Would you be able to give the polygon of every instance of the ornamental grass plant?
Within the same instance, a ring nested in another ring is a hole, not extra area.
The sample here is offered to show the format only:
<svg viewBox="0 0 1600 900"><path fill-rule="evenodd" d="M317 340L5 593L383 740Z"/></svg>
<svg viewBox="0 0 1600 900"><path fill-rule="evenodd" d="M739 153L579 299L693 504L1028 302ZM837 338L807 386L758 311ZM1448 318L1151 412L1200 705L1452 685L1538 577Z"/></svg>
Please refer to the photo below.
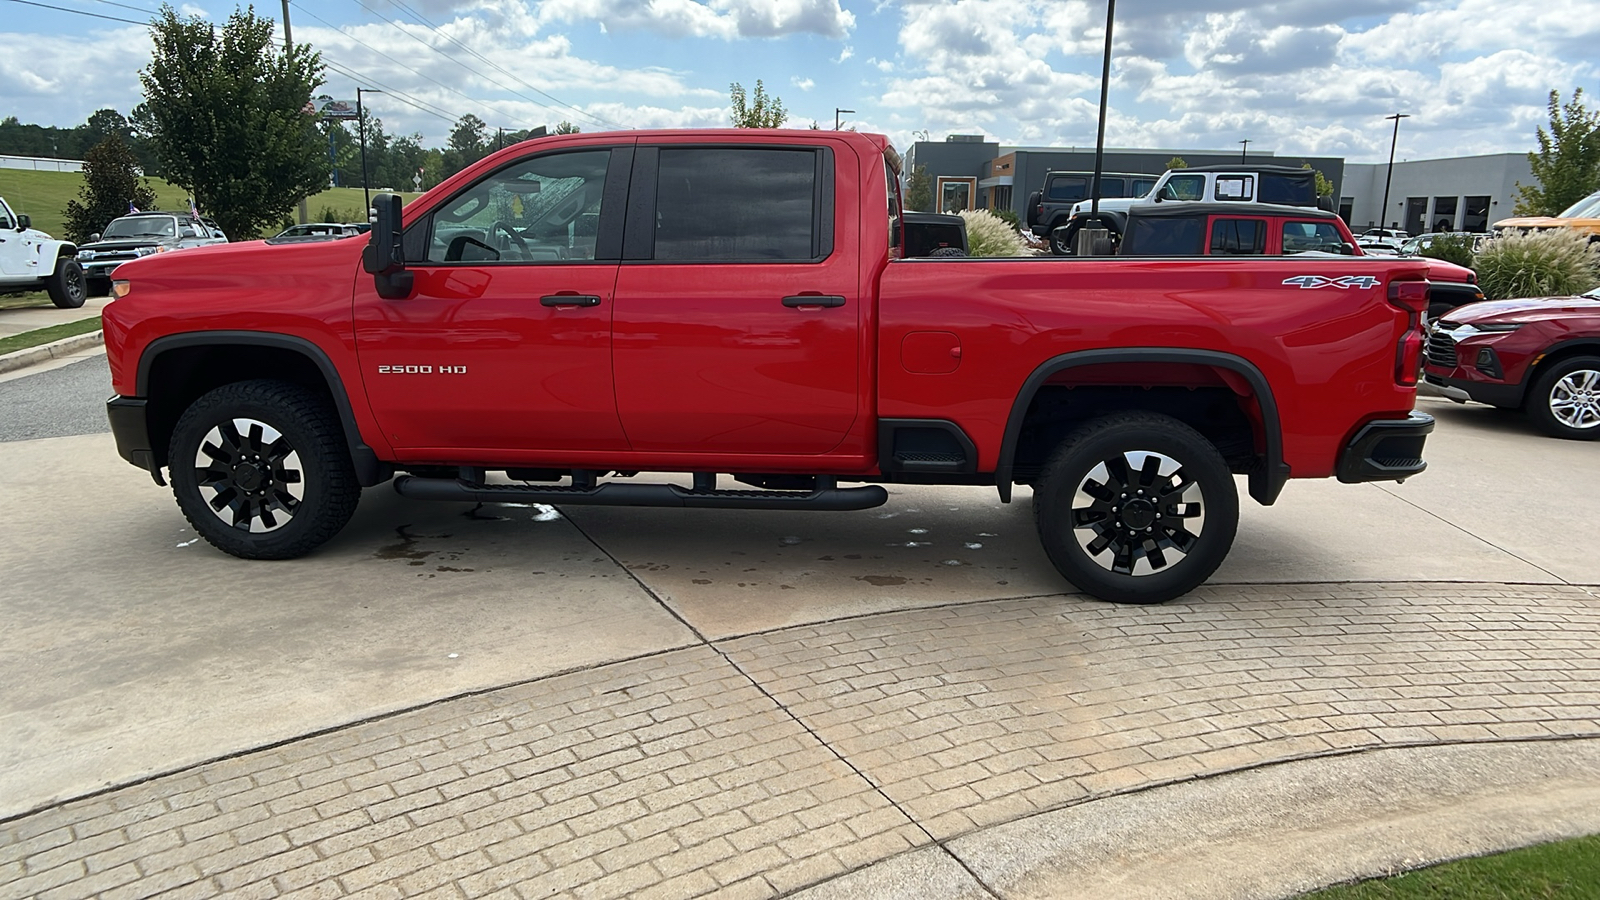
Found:
<svg viewBox="0 0 1600 900"><path fill-rule="evenodd" d="M1009 257L1030 255L1031 251L1021 237L1016 228L985 209L970 209L959 212L966 223L970 257Z"/></svg>
<svg viewBox="0 0 1600 900"><path fill-rule="evenodd" d="M1493 300L1513 298L1580 294L1600 284L1600 244L1590 242L1586 235L1564 230L1554 230L1545 232L1507 234L1488 241L1474 259L1474 267L1487 299Z"/></svg>

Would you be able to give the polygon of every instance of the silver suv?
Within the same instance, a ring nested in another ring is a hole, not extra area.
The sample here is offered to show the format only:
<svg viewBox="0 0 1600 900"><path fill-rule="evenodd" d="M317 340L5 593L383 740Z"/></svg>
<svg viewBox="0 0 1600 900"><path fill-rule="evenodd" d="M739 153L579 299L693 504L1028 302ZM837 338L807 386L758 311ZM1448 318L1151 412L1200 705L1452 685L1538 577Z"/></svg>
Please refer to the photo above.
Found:
<svg viewBox="0 0 1600 900"><path fill-rule="evenodd" d="M228 242L226 235L210 220L187 213L161 212L140 212L117 218L108 225L103 233L91 236L91 242L81 245L76 256L87 279L90 292L97 295L109 292L112 273L122 263L152 254Z"/></svg>

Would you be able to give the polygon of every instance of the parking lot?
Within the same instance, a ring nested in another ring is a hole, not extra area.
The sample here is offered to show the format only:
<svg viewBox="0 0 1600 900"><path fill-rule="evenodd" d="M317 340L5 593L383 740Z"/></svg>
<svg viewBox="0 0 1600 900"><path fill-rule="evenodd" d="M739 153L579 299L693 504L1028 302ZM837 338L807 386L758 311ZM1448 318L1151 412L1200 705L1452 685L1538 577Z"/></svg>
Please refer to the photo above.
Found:
<svg viewBox="0 0 1600 900"><path fill-rule="evenodd" d="M859 514L429 505L369 489L350 528L307 560L242 563L199 542L165 491L118 458L109 434L45 424L49 436L0 442L0 596L9 626L0 634L0 884L9 892L85 896L120 885L225 893L517 895L726 896L1068 896L1277 896L1358 874L1600 828L1600 559L1593 551L1600 447L1539 437L1514 415L1424 396L1418 406L1439 418L1425 474L1400 486L1292 481L1276 507L1246 506L1233 554L1207 587L1162 608L1116 607L1069 593L1036 544L1025 488L1010 506L984 488L893 488L889 505ZM1277 865L1252 861L1250 835L1277 834Z"/></svg>

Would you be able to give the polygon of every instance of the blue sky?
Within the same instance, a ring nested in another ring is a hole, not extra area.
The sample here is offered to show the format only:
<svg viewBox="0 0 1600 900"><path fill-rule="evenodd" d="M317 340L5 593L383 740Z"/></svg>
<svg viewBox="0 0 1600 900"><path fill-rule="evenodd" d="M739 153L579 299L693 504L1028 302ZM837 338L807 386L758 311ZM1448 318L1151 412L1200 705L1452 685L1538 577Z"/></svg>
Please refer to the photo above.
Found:
<svg viewBox="0 0 1600 900"><path fill-rule="evenodd" d="M843 119L860 130L886 132L901 147L915 137L981 133L1008 145L1093 145L1105 10L1101 0L297 0L290 7L294 38L320 49L330 64L325 93L352 98L357 84L390 88L369 101L392 133L420 133L429 145L442 144L455 117L471 111L494 127L521 128L570 120L589 132L611 127L725 126L731 81L752 89L758 78L785 103L792 126L832 125L836 106L856 110ZM1389 113L1410 112L1400 130L1398 157L1414 159L1532 149L1549 91L1585 87L1593 108L1600 99L1600 0L1277 0L1126 0L1118 7L1108 144L1126 147L1229 150L1248 138L1252 149L1380 162L1389 152ZM143 27L0 0L0 114L42 124L73 126L104 105L128 112L140 99L137 72L148 60L149 39ZM154 0L35 0L50 5L143 22L158 7ZM221 22L234 6L191 0L179 10ZM268 0L257 11L278 18L281 3Z"/></svg>

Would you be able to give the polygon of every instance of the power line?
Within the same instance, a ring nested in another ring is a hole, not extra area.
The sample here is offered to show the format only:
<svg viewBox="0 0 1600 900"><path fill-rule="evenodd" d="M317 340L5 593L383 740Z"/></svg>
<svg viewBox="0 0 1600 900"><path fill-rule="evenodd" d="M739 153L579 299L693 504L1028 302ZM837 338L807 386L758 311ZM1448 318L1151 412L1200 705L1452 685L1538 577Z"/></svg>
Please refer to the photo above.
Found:
<svg viewBox="0 0 1600 900"><path fill-rule="evenodd" d="M8 0L11 2L58 11L66 12L105 20L141 26L146 26L149 22L131 20L79 10L26 0Z"/></svg>
<svg viewBox="0 0 1600 900"><path fill-rule="evenodd" d="M521 77L500 64L485 56L469 46L465 45L451 35L446 33L445 30L441 29L428 19L410 6L406 5L405 0L390 0L395 6L399 6L408 13L430 29L434 30L434 34L439 35L455 45L482 60L493 66L495 70L508 78L514 78L529 90L561 106L572 110L580 115L585 115L601 125L607 125L612 128L625 128L615 122L608 122L608 120L602 119L588 110L575 106L569 102L564 101L553 94L547 93L532 85ZM539 102L522 94L517 94L530 102ZM366 3L362 3L363 8L366 8ZM377 10L371 10L374 14ZM512 93L517 93L517 91L512 91ZM538 106L544 106L542 103Z"/></svg>
<svg viewBox="0 0 1600 900"><path fill-rule="evenodd" d="M357 37L341 29L307 9L297 2L295 5L312 18L361 46L419 77L431 82L440 87L488 110L497 118L505 117L504 113L482 101L408 66L399 60L368 44ZM386 91L390 89L385 86Z"/></svg>
<svg viewBox="0 0 1600 900"><path fill-rule="evenodd" d="M117 2L113 0L94 0L98 2L108 5L139 12L145 12L153 15L159 11L153 10L146 7L139 7Z"/></svg>
<svg viewBox="0 0 1600 900"><path fill-rule="evenodd" d="M360 74L330 59L325 54L322 61L333 71L363 85L375 85L387 94L420 111L450 123L454 123L458 119L446 111L413 97L406 93L368 76Z"/></svg>

